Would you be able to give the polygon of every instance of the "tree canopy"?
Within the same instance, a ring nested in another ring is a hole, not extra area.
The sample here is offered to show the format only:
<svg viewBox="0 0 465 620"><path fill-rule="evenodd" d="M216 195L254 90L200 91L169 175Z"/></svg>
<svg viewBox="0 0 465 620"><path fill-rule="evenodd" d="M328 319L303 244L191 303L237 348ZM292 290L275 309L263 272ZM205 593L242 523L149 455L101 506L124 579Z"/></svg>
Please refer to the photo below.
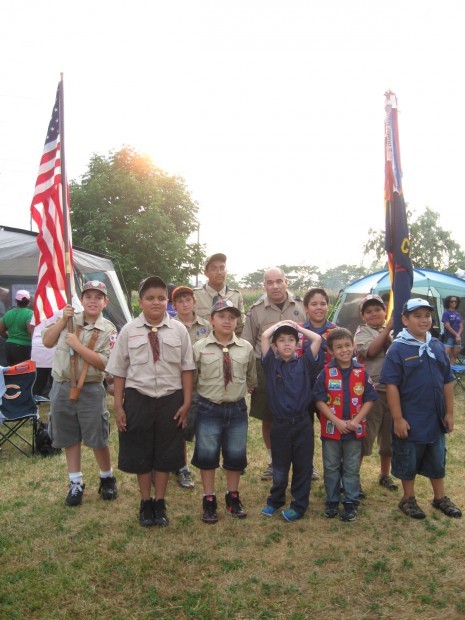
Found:
<svg viewBox="0 0 465 620"><path fill-rule="evenodd" d="M409 226L410 248L411 261L414 267L431 269L455 274L457 268L465 266L465 255L459 244L453 240L450 232L443 229L439 224L440 215L427 206L425 211L415 219L411 211L407 207L407 218ZM369 240L364 247L364 255L374 253L378 259L382 259L386 256L385 245L385 232L369 229Z"/></svg>
<svg viewBox="0 0 465 620"><path fill-rule="evenodd" d="M188 238L198 227L197 214L198 208L181 177L171 176L155 166L149 157L140 154L130 147L124 147L116 152L110 152L108 156L92 155L87 171L79 182L70 182L71 216L73 242L77 245L110 255L118 260L128 288L136 289L140 280L149 275L159 275L168 281L187 282L189 277L197 272L204 259L203 248L196 243L188 243Z"/></svg>

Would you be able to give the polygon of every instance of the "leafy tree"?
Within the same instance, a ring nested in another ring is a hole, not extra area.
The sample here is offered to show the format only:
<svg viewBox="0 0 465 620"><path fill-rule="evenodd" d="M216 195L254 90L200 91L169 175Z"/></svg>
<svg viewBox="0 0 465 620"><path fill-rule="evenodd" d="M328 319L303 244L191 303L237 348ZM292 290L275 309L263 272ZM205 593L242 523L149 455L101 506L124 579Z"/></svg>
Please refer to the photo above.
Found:
<svg viewBox="0 0 465 620"><path fill-rule="evenodd" d="M342 264L330 269L329 269L320 276L321 286L328 290L339 291L351 282L363 277L372 271L364 267L346 264Z"/></svg>
<svg viewBox="0 0 465 620"><path fill-rule="evenodd" d="M315 286L319 284L318 268L314 266L290 265L278 265L279 268L282 269L289 281L289 287L297 291ZM244 288L259 288L263 286L264 276L266 269L262 268L245 275L240 282Z"/></svg>
<svg viewBox="0 0 465 620"><path fill-rule="evenodd" d="M407 219L409 224L410 250L412 263L415 267L431 269L444 272L453 273L465 264L465 255L459 244L452 239L450 232L443 229L439 224L440 215L427 206L425 212L414 220L411 212L407 208ZM384 231L376 231L370 228L369 233L370 238L364 247L364 254L374 253L378 259L385 258L386 253L384 246L385 235Z"/></svg>
<svg viewBox="0 0 465 620"><path fill-rule="evenodd" d="M110 152L108 156L93 155L80 183L75 181L70 183L71 217L74 243L86 248L108 254L118 259L127 285L135 290L140 280L149 275L156 274L169 281L187 282L189 277L197 272L205 256L202 245L187 242L188 238L198 228L197 215L198 208L181 177L171 176L155 166L149 157L140 154L130 147L126 146L116 152Z"/></svg>

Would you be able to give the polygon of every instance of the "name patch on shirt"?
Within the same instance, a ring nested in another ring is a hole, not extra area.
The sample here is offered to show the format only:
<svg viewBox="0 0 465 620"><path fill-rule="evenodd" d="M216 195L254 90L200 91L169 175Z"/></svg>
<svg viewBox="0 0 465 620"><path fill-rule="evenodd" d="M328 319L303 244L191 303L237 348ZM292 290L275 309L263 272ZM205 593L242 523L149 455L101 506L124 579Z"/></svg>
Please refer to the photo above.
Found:
<svg viewBox="0 0 465 620"><path fill-rule="evenodd" d="M328 390L331 391L337 391L341 390L342 385L342 381L339 379L340 380L330 379L328 383Z"/></svg>

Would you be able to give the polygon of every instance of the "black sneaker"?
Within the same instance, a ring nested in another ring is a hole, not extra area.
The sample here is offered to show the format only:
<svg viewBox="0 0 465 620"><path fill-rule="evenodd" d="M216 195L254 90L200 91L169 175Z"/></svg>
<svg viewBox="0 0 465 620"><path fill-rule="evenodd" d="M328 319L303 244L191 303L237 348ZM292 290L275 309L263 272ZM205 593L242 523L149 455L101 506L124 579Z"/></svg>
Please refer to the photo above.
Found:
<svg viewBox="0 0 465 620"><path fill-rule="evenodd" d="M239 493L230 491L225 494L226 505L226 509L229 515L236 518L242 519L247 517L247 513L243 509L242 505L239 498Z"/></svg>
<svg viewBox="0 0 465 620"><path fill-rule="evenodd" d="M166 511L165 499L153 500L153 515L154 525L163 527L164 526L168 526L169 522Z"/></svg>
<svg viewBox="0 0 465 620"><path fill-rule="evenodd" d="M218 519L217 514L217 501L215 495L204 495L202 503L203 512L201 518L203 522L209 524L213 524L217 523Z"/></svg>
<svg viewBox="0 0 465 620"><path fill-rule="evenodd" d="M326 508L324 514L326 518L334 518L338 516L339 514L339 506L338 502L327 502L326 504Z"/></svg>
<svg viewBox="0 0 465 620"><path fill-rule="evenodd" d="M154 520L153 505L152 498L147 500L141 500L140 507L139 522L142 527L149 527L155 525Z"/></svg>
<svg viewBox="0 0 465 620"><path fill-rule="evenodd" d="M68 494L66 499L65 504L69 506L79 506L82 502L83 495L85 488L85 484L81 483L70 482Z"/></svg>
<svg viewBox="0 0 465 620"><path fill-rule="evenodd" d="M118 493L116 481L116 477L110 477L100 478L100 484L98 492L104 500L113 500L118 497Z"/></svg>
<svg viewBox="0 0 465 620"><path fill-rule="evenodd" d="M342 521L349 522L354 521L356 518L357 514L354 503L349 503L349 502L344 504L344 509L343 513L341 513L340 517Z"/></svg>

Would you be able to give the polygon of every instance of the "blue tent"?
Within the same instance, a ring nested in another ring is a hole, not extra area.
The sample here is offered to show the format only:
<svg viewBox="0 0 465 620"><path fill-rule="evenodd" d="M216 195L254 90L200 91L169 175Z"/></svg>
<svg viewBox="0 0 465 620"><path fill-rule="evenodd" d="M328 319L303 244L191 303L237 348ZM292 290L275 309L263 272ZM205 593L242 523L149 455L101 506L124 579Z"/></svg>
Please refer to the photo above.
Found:
<svg viewBox="0 0 465 620"><path fill-rule="evenodd" d="M331 314L330 319L339 325L348 328L353 334L360 323L359 306L362 299L368 294L372 293L380 295L381 297L388 296L390 291L390 278L387 270L382 270L359 279L347 285L340 293ZM465 280L453 275L426 269L414 268L414 279L411 297L421 297L427 299L435 309L433 323L433 329L437 335L442 331L441 319L444 308L442 300L449 295L455 295L461 298L460 311L463 317L465 313Z"/></svg>

